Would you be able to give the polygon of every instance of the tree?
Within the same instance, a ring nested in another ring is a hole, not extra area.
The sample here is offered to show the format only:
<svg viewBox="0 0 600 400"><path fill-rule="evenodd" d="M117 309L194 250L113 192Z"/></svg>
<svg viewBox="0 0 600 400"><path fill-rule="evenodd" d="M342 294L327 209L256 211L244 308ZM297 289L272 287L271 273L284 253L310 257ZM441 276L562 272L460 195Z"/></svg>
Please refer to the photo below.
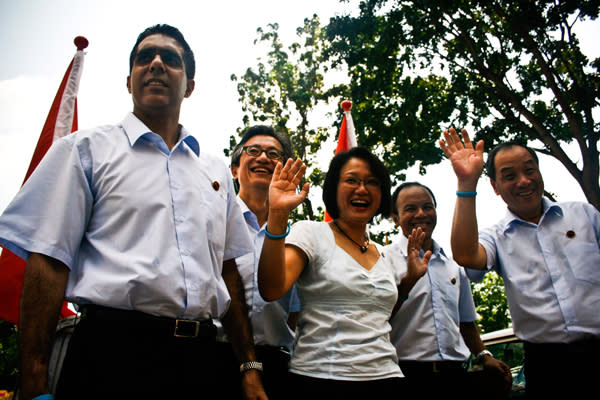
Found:
<svg viewBox="0 0 600 400"><path fill-rule="evenodd" d="M324 36L317 14L310 19L305 19L302 27L297 28L297 33L303 44L295 42L286 50L281 42L278 32L279 24L269 24L268 29L258 28L258 37L254 43L259 44L265 42L269 44L270 48L265 61L260 59L255 69L249 67L239 79L235 74L230 78L236 83L244 114L243 121L244 127L238 129L238 133L253 123L266 121L290 136L297 155L307 164L309 172L307 178L313 186L321 186L323 179L322 171L315 166L315 156L322 144L329 137L328 127L311 127L310 119L315 107L339 93L336 87L325 89L324 74L327 70L322 61L325 43ZM296 210L291 219L321 219L323 212L322 207L314 211L310 198L307 198L301 210ZM232 135L230 139L230 149L234 147L236 140Z"/></svg>
<svg viewBox="0 0 600 400"><path fill-rule="evenodd" d="M510 326L512 321L509 313L507 301L505 295L503 279L496 273L492 271L486 274L481 282L477 283L471 283L474 301L476 306L476 311L480 317L478 321L479 325L479 329L481 333L493 332L493 331L506 328Z"/></svg>
<svg viewBox="0 0 600 400"><path fill-rule="evenodd" d="M332 18L327 30L331 44L327 54L334 65L347 64L351 79L349 90L354 103L353 114L362 144L380 147L393 175L400 176L402 170L418 162L422 174L427 165L438 163L443 157L435 142L440 136L440 126L473 127L476 140L484 139L488 150L500 141L513 140L528 144L540 153L551 156L560 161L581 187L589 202L600 209L598 142L600 127L597 121L600 102L600 58L591 61L582 53L575 29L579 21L598 18L600 0L558 0L548 1L520 0L507 2L499 0L471 0L453 1L425 0L403 1L365 0L360 3L360 15L356 17L343 16ZM580 153L571 159L561 146L566 143L575 143Z"/></svg>

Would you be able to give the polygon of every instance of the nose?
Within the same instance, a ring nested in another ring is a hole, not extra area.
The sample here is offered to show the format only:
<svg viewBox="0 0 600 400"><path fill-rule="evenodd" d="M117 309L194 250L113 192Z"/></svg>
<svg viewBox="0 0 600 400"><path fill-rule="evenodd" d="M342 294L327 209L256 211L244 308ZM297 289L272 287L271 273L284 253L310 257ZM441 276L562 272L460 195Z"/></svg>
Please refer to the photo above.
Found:
<svg viewBox="0 0 600 400"><path fill-rule="evenodd" d="M150 71L154 71L158 70L160 71L164 71L164 64L162 59L159 53L156 53L150 63Z"/></svg>
<svg viewBox="0 0 600 400"><path fill-rule="evenodd" d="M426 214L423 208L422 207L418 207L416 210L415 218L416 217L422 217L426 215Z"/></svg>
<svg viewBox="0 0 600 400"><path fill-rule="evenodd" d="M520 187L529 185L531 181L531 179L525 174L519 174L518 177L517 181L517 185Z"/></svg>

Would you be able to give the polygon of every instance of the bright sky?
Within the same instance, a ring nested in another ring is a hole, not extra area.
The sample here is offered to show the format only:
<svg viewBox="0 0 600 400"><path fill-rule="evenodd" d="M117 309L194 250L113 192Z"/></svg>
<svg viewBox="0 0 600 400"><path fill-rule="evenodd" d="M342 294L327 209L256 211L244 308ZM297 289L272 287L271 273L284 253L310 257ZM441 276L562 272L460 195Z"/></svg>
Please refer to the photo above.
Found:
<svg viewBox="0 0 600 400"><path fill-rule="evenodd" d="M202 150L222 155L230 137L241 124L242 113L235 85L230 79L231 74L241 75L247 67L256 65L256 59L266 52L253 44L257 28L275 22L279 23L282 40L287 45L296 40L295 29L303 24L303 19L316 13L324 23L336 14L357 13L357 0L342 4L335 0L306 0L293 2L272 0L238 1L121 1L110 0L96 1L38 0L22 1L0 0L0 29L2 62L0 68L0 212L6 207L21 185L49 109L64 73L75 52L74 37L82 34L89 40L78 97L80 129L119 122L133 106L125 85L128 69L128 56L137 36L146 27L158 23L167 23L180 28L195 53L197 65L195 92L183 103L181 122L199 136ZM449 230L454 204L455 179L447 161L428 169L428 174L423 177L413 170L408 171L408 180L418 180L430 186L438 200L438 226L434 237L444 245L449 241ZM560 164L551 160L542 159L541 166L547 189L558 195L559 200L585 200L581 190ZM478 187L479 225L486 226L498 220L504 214L505 204L491 192L488 180L484 179ZM600 25L597 21L586 25L586 38L600 38ZM591 39L584 43L587 54L598 58L600 51ZM341 116L338 104L332 104L330 111ZM332 144L322 158L328 162ZM314 124L331 125L331 120ZM312 201L321 203L320 197Z"/></svg>

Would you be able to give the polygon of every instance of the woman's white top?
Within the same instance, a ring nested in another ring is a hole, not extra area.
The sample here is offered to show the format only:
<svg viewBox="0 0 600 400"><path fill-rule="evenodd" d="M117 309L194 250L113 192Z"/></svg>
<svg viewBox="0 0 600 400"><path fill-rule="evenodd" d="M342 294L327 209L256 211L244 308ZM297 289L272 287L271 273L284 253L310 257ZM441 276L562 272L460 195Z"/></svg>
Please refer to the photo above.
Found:
<svg viewBox="0 0 600 400"><path fill-rule="evenodd" d="M371 270L367 270L336 244L333 232L326 222L299 221L292 227L290 235L286 239L286 245L295 245L307 255L308 263L297 281L297 287L301 305L301 310L296 335L296 340L289 371L298 374L327 379L365 381L403 376L398 366L396 351L390 340L390 316L397 299L397 289L391 264L381 256Z"/></svg>

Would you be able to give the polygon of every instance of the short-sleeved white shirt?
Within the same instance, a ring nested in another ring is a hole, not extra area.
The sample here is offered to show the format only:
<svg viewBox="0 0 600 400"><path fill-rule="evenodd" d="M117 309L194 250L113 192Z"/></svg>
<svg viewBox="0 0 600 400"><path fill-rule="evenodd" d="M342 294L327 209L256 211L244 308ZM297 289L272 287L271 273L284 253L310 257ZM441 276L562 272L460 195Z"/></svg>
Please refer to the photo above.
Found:
<svg viewBox="0 0 600 400"><path fill-rule="evenodd" d="M179 141L170 152L160 136L152 132L130 112L121 124L80 131L67 136L55 142L34 172L0 218L0 244L25 259L34 251L60 260L70 268L65 299L78 304L94 304L123 309L132 309L159 316L201 319L222 315L227 309L230 299L222 274L222 262L252 251L252 245L234 191L230 172L224 162L213 156L200 152L198 141L182 127Z"/></svg>
<svg viewBox="0 0 600 400"><path fill-rule="evenodd" d="M496 224L480 231L479 241L487 253L487 268L496 270L504 280L507 298L515 333L520 339L536 343L567 343L591 337L600 338L600 213L590 204L579 202L556 203L543 198L543 215L537 225L523 220L508 210L506 216ZM485 271L467 270L469 278L476 281L481 279Z"/></svg>
<svg viewBox="0 0 600 400"><path fill-rule="evenodd" d="M426 274L419 279L409 293L408 298L391 320L391 339L396 348L399 360L426 361L466 361L471 354L460 332L460 322L473 322L477 317L468 278L463 268L446 256L442 248L434 240L433 251ZM407 271L406 258L407 238L402 235L397 242L385 247L382 252L385 258L391 261L394 267L398 284Z"/></svg>
<svg viewBox="0 0 600 400"><path fill-rule="evenodd" d="M285 295L276 301L266 302L260 295L258 287L258 265L265 236L265 223L262 227L258 225L257 217L238 195L237 199L244 216L251 237L254 245L254 251L237 258L236 263L242 280L244 284L246 303L247 303L254 341L254 345L268 345L278 347L283 347L291 352L295 335L287 323L289 313L299 311L299 302L295 286ZM216 319L217 333L217 340L222 341L228 341L220 321Z"/></svg>
<svg viewBox="0 0 600 400"><path fill-rule="evenodd" d="M327 223L310 221L301 221L294 224L285 244L296 246L306 254L308 262L296 283L301 304L301 308L296 335L296 342L290 365L290 371L297 374L326 379L363 381L403 376L397 364L396 351L389 338L390 328L389 319L397 298L397 289L392 268L382 256L370 270L365 269L335 243L333 232Z"/></svg>

